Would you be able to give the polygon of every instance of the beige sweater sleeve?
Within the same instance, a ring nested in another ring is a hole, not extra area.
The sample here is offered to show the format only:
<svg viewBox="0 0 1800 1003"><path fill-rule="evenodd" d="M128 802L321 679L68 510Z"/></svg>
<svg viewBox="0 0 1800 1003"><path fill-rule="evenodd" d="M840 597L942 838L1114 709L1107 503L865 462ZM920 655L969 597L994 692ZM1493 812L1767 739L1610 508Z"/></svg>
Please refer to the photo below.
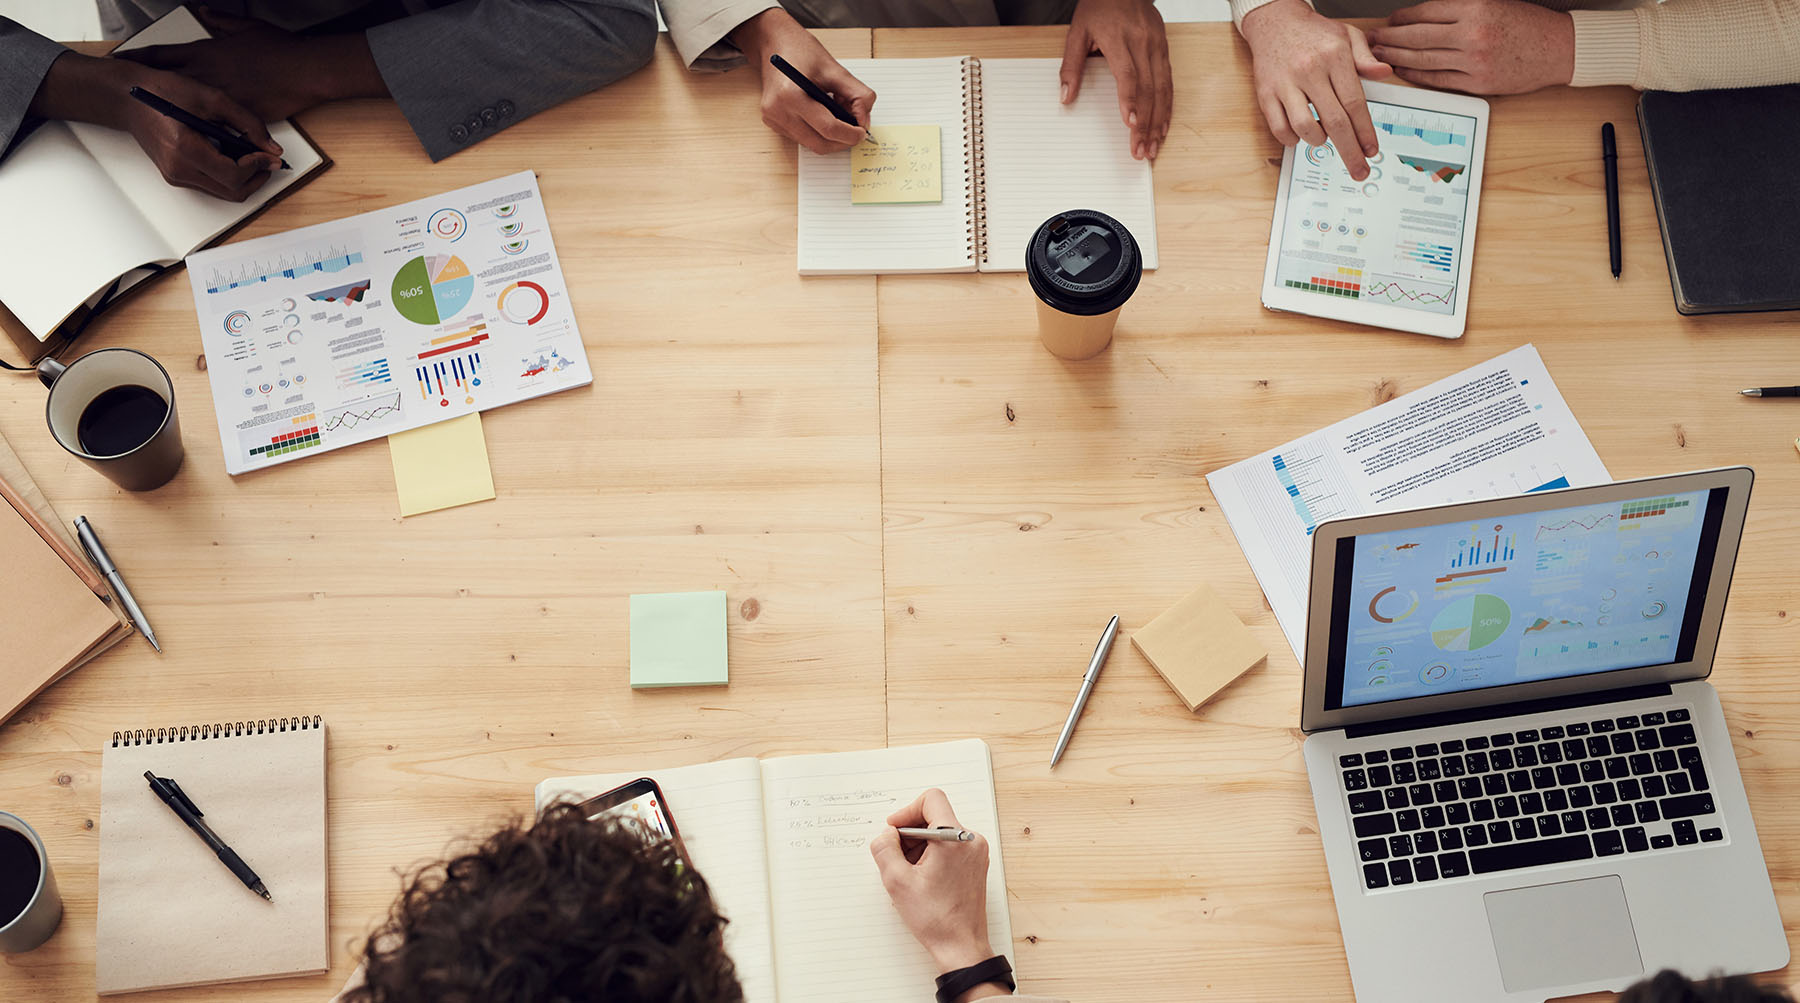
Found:
<svg viewBox="0 0 1800 1003"><path fill-rule="evenodd" d="M1675 91L1771 85L1800 82L1800 4L1792 0L1671 0L1621 11L1571 11L1577 37L1573 86L1628 84L1637 88Z"/></svg>
<svg viewBox="0 0 1800 1003"><path fill-rule="evenodd" d="M1244 17L1250 12L1275 1L1273 0L1229 0L1230 8L1234 24L1241 30Z"/></svg>

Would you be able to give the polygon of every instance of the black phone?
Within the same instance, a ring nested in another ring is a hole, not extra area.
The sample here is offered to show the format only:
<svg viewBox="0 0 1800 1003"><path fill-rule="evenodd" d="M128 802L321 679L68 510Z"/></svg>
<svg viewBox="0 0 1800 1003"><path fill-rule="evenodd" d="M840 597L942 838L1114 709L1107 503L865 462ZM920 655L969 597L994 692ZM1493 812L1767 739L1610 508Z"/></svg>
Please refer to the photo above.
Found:
<svg viewBox="0 0 1800 1003"><path fill-rule="evenodd" d="M664 796L654 779L643 777L579 803L578 807L592 821L608 816L619 819L624 827L637 829L649 840L669 840L680 846L680 836Z"/></svg>

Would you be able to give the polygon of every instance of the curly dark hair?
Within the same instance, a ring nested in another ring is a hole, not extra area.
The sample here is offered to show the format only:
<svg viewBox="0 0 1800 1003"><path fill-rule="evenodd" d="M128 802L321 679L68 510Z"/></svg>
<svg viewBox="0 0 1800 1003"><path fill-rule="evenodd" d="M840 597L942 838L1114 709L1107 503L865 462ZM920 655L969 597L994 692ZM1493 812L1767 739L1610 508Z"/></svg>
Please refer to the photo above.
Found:
<svg viewBox="0 0 1800 1003"><path fill-rule="evenodd" d="M704 880L669 842L652 842L608 819L591 821L572 804L548 807L534 825L511 823L470 852L418 868L408 877L388 919L364 944L365 983L344 995L346 1003L707 1003L741 1003L743 997L732 962L722 946L725 920L716 909Z"/></svg>
<svg viewBox="0 0 1800 1003"><path fill-rule="evenodd" d="M1775 985L1763 986L1746 976L1728 976L1718 975L1699 981L1692 981L1675 971L1666 969L1630 987L1618 999L1618 1003L1794 1003L1793 998L1785 989Z"/></svg>

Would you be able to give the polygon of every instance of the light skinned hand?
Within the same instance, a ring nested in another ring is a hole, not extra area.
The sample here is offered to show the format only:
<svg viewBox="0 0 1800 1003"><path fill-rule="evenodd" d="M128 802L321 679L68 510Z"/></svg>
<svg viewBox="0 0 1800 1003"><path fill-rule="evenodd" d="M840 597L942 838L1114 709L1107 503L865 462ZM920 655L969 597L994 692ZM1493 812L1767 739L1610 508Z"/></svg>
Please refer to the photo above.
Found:
<svg viewBox="0 0 1800 1003"><path fill-rule="evenodd" d="M1276 0L1245 15L1241 30L1253 53L1254 94L1274 137L1285 146L1301 140L1314 147L1332 141L1351 176L1359 182L1368 176L1366 159L1379 151L1379 143L1359 78L1382 79L1392 74L1391 68L1374 57L1361 30L1318 15L1302 0Z"/></svg>
<svg viewBox="0 0 1800 1003"><path fill-rule="evenodd" d="M1169 132L1173 103L1172 75L1166 32L1161 15L1150 0L1079 0L1071 17L1060 74L1062 104L1073 103L1079 94L1086 58L1096 50L1105 58L1116 80L1121 119L1131 131L1130 141L1133 158L1154 160Z"/></svg>
<svg viewBox="0 0 1800 1003"><path fill-rule="evenodd" d="M130 132L170 185L194 189L230 201L242 201L263 185L280 163L281 148L269 135L261 119L221 91L189 77L111 58L95 58L66 51L53 62L30 106L31 114L47 118L95 123ZM128 96L132 86L140 87L204 119L228 126L246 137L259 150L234 161L219 152L203 135Z"/></svg>
<svg viewBox="0 0 1800 1003"><path fill-rule="evenodd" d="M775 7L750 18L731 32L731 38L762 76L761 112L764 123L774 131L821 155L848 149L865 138L876 94L831 56L819 41L781 8ZM776 53L829 94L859 121L861 129L840 121L769 63L769 57Z"/></svg>
<svg viewBox="0 0 1800 1003"><path fill-rule="evenodd" d="M228 93L266 121L285 120L318 104L344 97L382 97L388 93L361 33L311 37L289 32L265 21L231 15L200 6L195 14L214 37L189 43L143 47L119 54L121 58L186 75Z"/></svg>
<svg viewBox="0 0 1800 1003"><path fill-rule="evenodd" d="M1522 0L1431 0L1393 12L1387 24L1368 33L1375 56L1393 66L1396 75L1412 84L1479 94L1515 94L1572 82L1575 53L1574 23L1571 15Z"/></svg>
<svg viewBox="0 0 1800 1003"><path fill-rule="evenodd" d="M961 827L944 792L934 787L888 817L887 827L871 841L870 848L884 886L905 925L932 956L941 973L967 967L992 957L986 910L986 882L990 846L980 834L968 842L901 840L897 827Z"/></svg>

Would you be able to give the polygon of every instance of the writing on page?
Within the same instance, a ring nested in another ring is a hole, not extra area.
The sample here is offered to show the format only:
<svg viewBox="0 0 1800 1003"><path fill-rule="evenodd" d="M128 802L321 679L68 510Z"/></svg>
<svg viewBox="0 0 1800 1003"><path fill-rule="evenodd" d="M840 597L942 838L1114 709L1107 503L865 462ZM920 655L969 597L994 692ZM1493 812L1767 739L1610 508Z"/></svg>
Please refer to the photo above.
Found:
<svg viewBox="0 0 1800 1003"><path fill-rule="evenodd" d="M942 172L941 129L935 125L882 125L871 130L867 138L850 150L851 200L854 205L936 203L942 201Z"/></svg>

